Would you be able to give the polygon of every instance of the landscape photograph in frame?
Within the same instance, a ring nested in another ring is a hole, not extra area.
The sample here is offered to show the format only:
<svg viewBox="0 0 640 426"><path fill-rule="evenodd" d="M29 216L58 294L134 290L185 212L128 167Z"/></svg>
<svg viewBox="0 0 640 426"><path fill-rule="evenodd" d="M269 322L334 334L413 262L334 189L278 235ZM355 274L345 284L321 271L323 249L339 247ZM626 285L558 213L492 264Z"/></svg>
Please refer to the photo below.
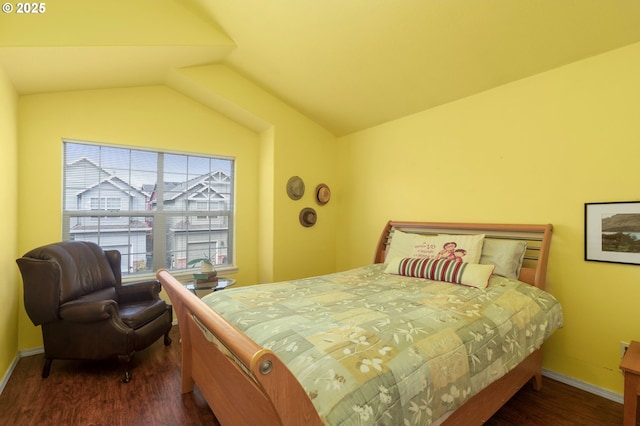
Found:
<svg viewBox="0 0 640 426"><path fill-rule="evenodd" d="M640 264L640 201L638 202L585 203L585 260L592 261L632 264Z"/></svg>

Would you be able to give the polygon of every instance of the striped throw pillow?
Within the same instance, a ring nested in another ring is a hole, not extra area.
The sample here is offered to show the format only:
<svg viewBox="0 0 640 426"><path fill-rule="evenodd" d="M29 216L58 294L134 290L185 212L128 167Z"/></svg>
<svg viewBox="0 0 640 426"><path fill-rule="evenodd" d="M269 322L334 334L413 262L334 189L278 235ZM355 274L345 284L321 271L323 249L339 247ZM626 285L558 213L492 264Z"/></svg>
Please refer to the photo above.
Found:
<svg viewBox="0 0 640 426"><path fill-rule="evenodd" d="M449 282L483 289L488 286L489 279L494 269L494 265L475 264L446 259L410 258L394 257L387 265L385 272L387 273L432 280Z"/></svg>

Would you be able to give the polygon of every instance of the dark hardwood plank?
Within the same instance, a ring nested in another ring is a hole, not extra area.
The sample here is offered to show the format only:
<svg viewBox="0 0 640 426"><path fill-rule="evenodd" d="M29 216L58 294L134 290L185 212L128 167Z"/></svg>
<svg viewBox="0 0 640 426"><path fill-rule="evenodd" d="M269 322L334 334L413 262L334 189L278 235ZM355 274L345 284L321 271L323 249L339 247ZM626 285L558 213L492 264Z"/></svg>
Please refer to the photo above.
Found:
<svg viewBox="0 0 640 426"><path fill-rule="evenodd" d="M197 389L192 393L180 395L180 339L178 326L171 330L172 346L165 347L161 339L145 350L136 354L132 363L133 380L125 385L119 380L123 370L121 365L117 360L94 362L55 360L52 365L50 376L46 379L40 378L44 357L40 355L20 358L0 398L0 424L7 425L218 425L217 421L203 398Z"/></svg>
<svg viewBox="0 0 640 426"><path fill-rule="evenodd" d="M20 359L0 398L0 425L7 425L200 425L219 425L198 389L186 395L180 395L180 340L178 327L174 327L171 333L173 344L166 348L160 340L144 351L137 353L133 361L133 380L127 384L120 383L122 367L117 361L91 362L65 361L53 361L50 377L46 379L41 378L43 354ZM530 386L525 386L496 414L486 424L490 426L534 425L622 425L622 405L545 377L541 391L536 391Z"/></svg>
<svg viewBox="0 0 640 426"><path fill-rule="evenodd" d="M485 424L490 426L535 425L574 426L578 425L589 426L622 425L623 408L621 404L543 376L542 387L539 391L534 390L532 385L526 385Z"/></svg>

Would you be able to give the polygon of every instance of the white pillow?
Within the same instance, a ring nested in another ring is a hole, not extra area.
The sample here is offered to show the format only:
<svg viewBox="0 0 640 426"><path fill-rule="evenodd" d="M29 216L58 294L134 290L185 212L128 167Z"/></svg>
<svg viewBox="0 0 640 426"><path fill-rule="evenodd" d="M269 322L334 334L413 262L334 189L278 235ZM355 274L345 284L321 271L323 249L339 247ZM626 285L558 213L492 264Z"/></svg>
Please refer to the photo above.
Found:
<svg viewBox="0 0 640 426"><path fill-rule="evenodd" d="M415 257L441 259L459 260L470 263L479 263L481 257L484 234L467 235L454 235L442 234L435 236L408 233L394 229L385 262L396 257Z"/></svg>
<svg viewBox="0 0 640 426"><path fill-rule="evenodd" d="M435 256L439 241L436 236L430 236L408 233L398 230L394 230L386 256L385 263L389 263L387 262L395 257L430 257ZM414 252L418 252L418 251L422 254L414 256Z"/></svg>

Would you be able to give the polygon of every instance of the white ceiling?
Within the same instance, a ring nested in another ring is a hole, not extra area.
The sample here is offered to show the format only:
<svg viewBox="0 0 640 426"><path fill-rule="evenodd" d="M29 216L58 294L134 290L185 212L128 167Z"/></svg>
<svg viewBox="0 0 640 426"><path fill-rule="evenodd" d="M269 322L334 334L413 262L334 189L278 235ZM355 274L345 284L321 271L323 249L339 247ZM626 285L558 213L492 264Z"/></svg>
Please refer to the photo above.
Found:
<svg viewBox="0 0 640 426"><path fill-rule="evenodd" d="M60 0L47 3L47 12L39 16L0 15L0 64L21 94L80 89L129 86L162 83L171 69L209 63L224 63L287 102L335 134L344 135L452 101L579 60L640 41L640 1L634 0L91 0Z"/></svg>

